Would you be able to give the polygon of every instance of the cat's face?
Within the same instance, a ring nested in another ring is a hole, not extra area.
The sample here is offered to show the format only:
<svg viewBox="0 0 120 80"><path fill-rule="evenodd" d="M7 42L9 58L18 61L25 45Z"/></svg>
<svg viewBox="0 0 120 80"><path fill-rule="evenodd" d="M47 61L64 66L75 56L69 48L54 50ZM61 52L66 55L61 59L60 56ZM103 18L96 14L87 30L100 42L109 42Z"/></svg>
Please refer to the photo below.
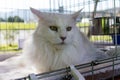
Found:
<svg viewBox="0 0 120 80"><path fill-rule="evenodd" d="M32 8L31 7L31 11L38 17L39 21L37 31L36 29L37 34L41 36L41 38L44 38L47 42L58 45L62 45L71 43L73 41L74 37L75 33L74 35L76 27L75 26L75 20L79 14L79 12L75 13L70 15L69 13L69 15L65 14L49 13L47 13L39 12L39 11Z"/></svg>

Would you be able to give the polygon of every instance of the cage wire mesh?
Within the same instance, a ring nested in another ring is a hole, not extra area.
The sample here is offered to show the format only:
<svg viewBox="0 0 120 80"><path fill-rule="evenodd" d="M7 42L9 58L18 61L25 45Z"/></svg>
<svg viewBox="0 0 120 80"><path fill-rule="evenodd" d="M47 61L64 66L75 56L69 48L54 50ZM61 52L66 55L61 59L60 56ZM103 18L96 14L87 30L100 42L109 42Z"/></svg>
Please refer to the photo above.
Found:
<svg viewBox="0 0 120 80"><path fill-rule="evenodd" d="M120 56L116 57L114 57L102 60L96 61L92 61L92 62L80 65L76 65L75 68L79 70L85 77L86 79L84 80L119 80L120 70L120 69L117 69L118 65L119 67L120 61ZM67 76L71 75L70 71L70 67L65 67L67 68L64 68L57 70L49 72L47 72L39 74L31 74L26 77L20 78L15 80L28 80L26 79L31 80L52 80L53 77L57 76L58 76L63 77L59 79L58 78L56 79L55 77L54 80L74 80L75 79L64 79L65 76L67 75ZM102 74L104 75L98 74L104 72L106 68L106 70L112 69L113 68L114 68L114 72L113 70L111 71L106 71L107 74ZM32 79L32 75L34 75L35 78ZM113 63L114 60L114 65ZM103 70L102 72L100 71ZM93 76L88 76L91 75ZM103 65L104 63L104 67Z"/></svg>
<svg viewBox="0 0 120 80"><path fill-rule="evenodd" d="M23 43L26 38L33 32L37 23L33 17L32 13L30 12L29 7L31 7L41 10L39 11L57 13L70 14L81 9L82 9L82 11L76 22L77 27L86 35L89 33L89 29L90 31L90 38L89 36L90 41L94 43L96 46L97 47L101 49L106 50L113 48L115 48L117 52L117 47L119 46L120 42L120 1L118 0L98 0L98 4L97 3L96 13L94 17L94 19L92 16L94 11L95 1L97 1L97 0L46 0L42 1L38 0L34 1L32 0L28 1L23 0L17 1L15 0L11 1L7 0L3 0L2 2L1 0L0 11L0 53L21 53L21 51L23 47ZM114 70L115 66L115 65L112 64L118 64L119 61L117 62L114 61L119 60L119 57L114 57L116 58L113 58L97 62L97 63L101 64L101 62L107 61L111 60L111 65ZM87 63L89 64L84 64L88 67L92 66L92 68L93 70L90 70L90 73L91 71L93 75L96 70L94 70L94 69L95 63L94 65L90 65L93 63ZM67 69L62 69L61 71L63 70L63 74L66 70ZM95 26L93 23L93 18L95 21ZM59 70L55 72L57 73L58 72L59 73ZM89 71L86 71L86 73L89 72ZM78 68L80 69L82 67ZM111 76L114 77L114 76L115 75ZM84 66L82 65L81 65L80 66ZM83 72L84 73L85 75L85 72Z"/></svg>

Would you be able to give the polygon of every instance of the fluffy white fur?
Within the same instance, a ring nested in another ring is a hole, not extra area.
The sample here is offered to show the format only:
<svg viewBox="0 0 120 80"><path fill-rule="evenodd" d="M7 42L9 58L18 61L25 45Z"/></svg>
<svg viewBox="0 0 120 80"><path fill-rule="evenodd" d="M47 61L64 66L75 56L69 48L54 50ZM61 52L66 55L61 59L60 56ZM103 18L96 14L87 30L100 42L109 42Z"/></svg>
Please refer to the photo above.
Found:
<svg viewBox="0 0 120 80"><path fill-rule="evenodd" d="M66 67L72 65L76 65L92 61L92 60L101 59L106 57L106 55L102 52L98 50L94 46L87 38L84 34L79 31L79 29L74 25L76 24L75 21L78 16L80 11L77 12L73 14L65 14L51 13L39 12L38 10L31 8L32 13L36 15L39 20L38 21L38 25L36 29L32 35L25 43L23 54L17 57L14 57L5 61L0 63L0 67L2 67L2 70L0 70L0 80L7 80L16 78L20 77L25 76L31 73L40 73L58 69ZM49 26L56 26L58 30L59 31L55 31L51 30ZM68 26L72 27L71 31L66 31L66 29ZM61 36L66 38L64 41L64 43L62 43Z"/></svg>

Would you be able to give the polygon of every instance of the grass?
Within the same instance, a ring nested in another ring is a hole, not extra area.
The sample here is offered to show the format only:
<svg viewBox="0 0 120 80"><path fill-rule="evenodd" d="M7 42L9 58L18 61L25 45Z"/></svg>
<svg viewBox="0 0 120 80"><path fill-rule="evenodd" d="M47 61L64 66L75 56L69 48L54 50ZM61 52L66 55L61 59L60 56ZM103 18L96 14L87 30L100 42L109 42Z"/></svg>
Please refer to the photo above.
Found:
<svg viewBox="0 0 120 80"><path fill-rule="evenodd" d="M26 30L35 29L36 25L37 24L32 22L30 23L17 22L1 22L0 25L0 30L7 30L11 29L22 30ZM81 27L87 27L91 25L88 23L84 23L78 22L76 25L76 26Z"/></svg>
<svg viewBox="0 0 120 80"><path fill-rule="evenodd" d="M90 26L90 24L86 22L85 23L77 22L76 26L81 27L86 27Z"/></svg>
<svg viewBox="0 0 120 80"><path fill-rule="evenodd" d="M16 44L11 45L13 46L5 45L0 45L0 51L5 51L12 52L10 51L14 52L17 52L21 50L18 49L18 45Z"/></svg>
<svg viewBox="0 0 120 80"><path fill-rule="evenodd" d="M97 36L91 36L90 40L94 42L99 41L103 41L112 42L112 40L111 36L107 35L102 36L104 35L99 35ZM13 44L12 46L6 45L0 45L0 51L11 51L15 52L19 51L18 46L18 44Z"/></svg>
<svg viewBox="0 0 120 80"><path fill-rule="evenodd" d="M21 23L16 22L12 23L13 22L1 22L0 25L0 30L6 30L13 29L20 30L24 30L35 29L36 24L34 23L25 23L19 22Z"/></svg>
<svg viewBox="0 0 120 80"><path fill-rule="evenodd" d="M112 42L112 40L111 36L107 35L95 35L97 36L93 35L95 36L91 36L90 40L94 42L97 41L103 41Z"/></svg>
<svg viewBox="0 0 120 80"><path fill-rule="evenodd" d="M1 22L0 25L0 30L7 30L11 29L22 30L26 30L35 29L36 24L31 22L32 23L20 23L16 22L12 23L8 22ZM91 36L90 40L94 42L95 41L107 41L111 42L112 40L111 36L107 35L102 36L104 35L100 36L102 35L98 35L96 36ZM0 51L10 51L14 52L18 51L16 52L20 51L18 49L18 44L15 44L11 46L7 45L0 45ZM79 27L87 27L91 25L88 23L82 23L78 22L76 25Z"/></svg>

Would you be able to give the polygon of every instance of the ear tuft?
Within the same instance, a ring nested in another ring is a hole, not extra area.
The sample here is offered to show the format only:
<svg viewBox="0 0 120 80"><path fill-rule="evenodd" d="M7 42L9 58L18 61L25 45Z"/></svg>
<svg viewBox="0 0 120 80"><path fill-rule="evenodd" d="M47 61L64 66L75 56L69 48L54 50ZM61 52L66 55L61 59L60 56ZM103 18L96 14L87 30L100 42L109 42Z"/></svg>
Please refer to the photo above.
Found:
<svg viewBox="0 0 120 80"><path fill-rule="evenodd" d="M72 18L76 19L80 14L80 13L82 10L81 8L80 10L72 14Z"/></svg>
<svg viewBox="0 0 120 80"><path fill-rule="evenodd" d="M41 16L41 12L40 11L30 7L31 12L35 15L40 18Z"/></svg>

